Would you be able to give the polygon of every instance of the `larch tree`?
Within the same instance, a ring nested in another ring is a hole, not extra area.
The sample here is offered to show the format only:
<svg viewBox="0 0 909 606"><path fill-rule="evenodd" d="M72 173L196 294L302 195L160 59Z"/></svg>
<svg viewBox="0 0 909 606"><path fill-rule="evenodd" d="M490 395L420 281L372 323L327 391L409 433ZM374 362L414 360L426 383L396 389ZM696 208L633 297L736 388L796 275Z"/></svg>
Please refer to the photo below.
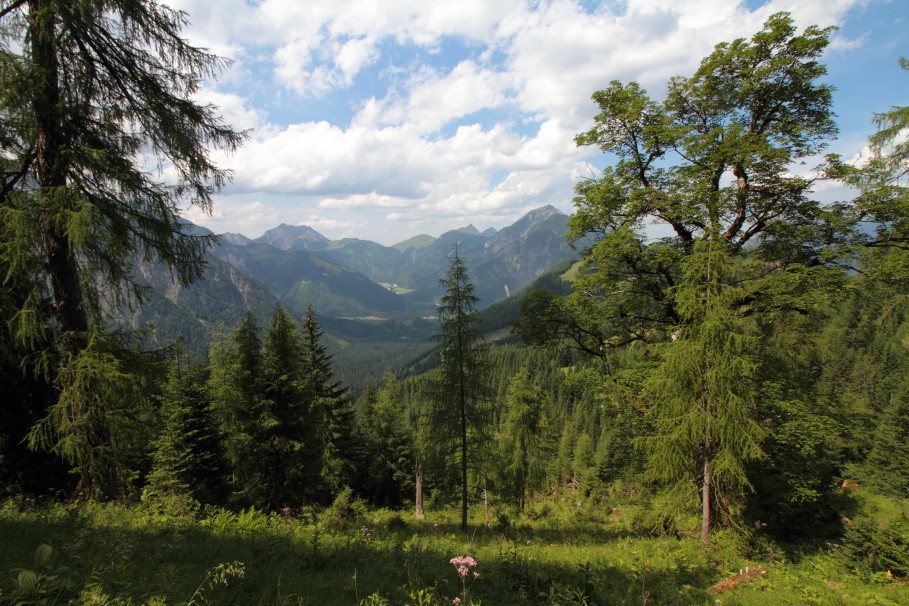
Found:
<svg viewBox="0 0 909 606"><path fill-rule="evenodd" d="M488 368L480 342L481 321L475 307L478 301L464 261L455 245L446 275L440 282L445 292L438 305L440 331L436 336L439 364L430 388L433 403L432 422L440 439L454 451L461 504L461 530L467 532L468 502L468 470L479 467L477 459L483 453L476 447L487 431L490 418Z"/></svg>
<svg viewBox="0 0 909 606"><path fill-rule="evenodd" d="M545 398L541 388L531 380L528 369L524 367L512 377L507 390L506 405L506 416L501 430L500 447L500 459L502 464L500 474L505 494L519 505L519 510L523 512L527 498L541 487L545 475L547 452L544 433L546 421L544 413Z"/></svg>
<svg viewBox="0 0 909 606"><path fill-rule="evenodd" d="M17 344L29 350L29 367L44 374L68 395L52 404L41 431L32 433L32 444L55 451L73 464L95 456L87 450L103 447L91 437L117 431L115 427L88 427L92 422L104 422L105 414L63 426L53 420L75 419L82 411L108 405L98 394L121 389L94 384L120 375L110 374L111 338L103 348L91 335L103 330L102 309L141 299L141 290L131 271L134 256L162 262L185 284L201 276L210 239L185 232L177 218L180 205L211 206L212 194L224 184L227 174L210 161L210 148L234 149L244 137L222 123L216 108L191 100L202 81L215 75L226 61L188 44L180 35L187 16L151 0L4 0L0 2L0 138L4 151L0 161L0 279L16 296L3 313ZM77 374L91 372L92 380L84 383ZM79 442L85 449L76 455L70 448ZM91 383L92 392L77 391ZM94 484L111 484L100 477Z"/></svg>

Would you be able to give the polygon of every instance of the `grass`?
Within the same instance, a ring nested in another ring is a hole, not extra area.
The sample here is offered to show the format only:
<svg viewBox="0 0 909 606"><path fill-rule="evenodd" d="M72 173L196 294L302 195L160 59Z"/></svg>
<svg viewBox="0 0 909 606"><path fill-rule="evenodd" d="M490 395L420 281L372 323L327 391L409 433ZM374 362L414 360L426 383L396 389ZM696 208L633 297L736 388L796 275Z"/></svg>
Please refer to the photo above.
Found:
<svg viewBox="0 0 909 606"><path fill-rule="evenodd" d="M697 538L653 537L635 531L636 509L616 509L590 504L538 504L532 512L537 519L519 518L513 523L503 514L488 528L476 519L469 535L458 532L457 511L429 512L427 521L412 520L407 513L373 509L351 519L335 519L329 512L268 515L252 510L236 513L215 510L192 517L159 515L142 506L113 503L61 502L40 505L12 499L0 507L0 572L11 571L0 583L0 604L128 604L153 606L210 604L265 605L452 604L464 588L450 558L467 555L476 558L479 577L467 577L468 600L488 606L516 604L736 604L762 606L773 604L909 604L909 585L853 574L837 549L823 543L785 549L769 541L748 541L730 532L719 532L710 548L702 549ZM42 543L52 546L54 558L39 570L45 594L29 594L16 584L23 570L36 569L35 552ZM721 594L707 593L708 587L753 566L763 566L769 575Z"/></svg>

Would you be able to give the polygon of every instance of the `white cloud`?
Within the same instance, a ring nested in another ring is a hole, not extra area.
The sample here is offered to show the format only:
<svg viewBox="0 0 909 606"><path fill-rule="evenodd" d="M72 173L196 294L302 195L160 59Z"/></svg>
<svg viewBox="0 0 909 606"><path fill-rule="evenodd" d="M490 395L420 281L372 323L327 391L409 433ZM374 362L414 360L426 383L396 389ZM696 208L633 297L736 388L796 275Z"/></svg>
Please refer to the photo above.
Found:
<svg viewBox="0 0 909 606"><path fill-rule="evenodd" d="M347 4L326 0L264 0L256 5L243 0L169 0L192 15L191 37L237 60L236 69L198 97L219 106L229 124L257 129L249 143L232 157L218 155L219 164L234 170L234 182L218 200L226 209L210 221L242 221L261 227L265 221L319 223L337 232L388 220L407 221L402 231L450 219L505 220L548 202L567 210L578 175L590 176L583 159L596 151L574 147L573 135L588 128L596 109L589 96L615 79L640 82L659 98L670 76L690 74L719 41L752 36L772 12L791 11L799 26L836 24L865 0L773 0L754 10L727 0L627 0L620 12L605 4L589 11L573 0L425 2L406 0L356 0ZM344 122L279 120L252 103L270 89L287 104L296 98L310 110L323 98L343 92L354 114ZM830 50L842 52L867 42L865 36L849 39L836 36ZM361 88L366 73L383 81L364 95ZM426 64L420 62L427 50L436 53Z"/></svg>
<svg viewBox="0 0 909 606"><path fill-rule="evenodd" d="M406 125L422 134L431 134L451 121L481 110L497 108L507 103L511 77L507 74L481 68L470 59L457 64L450 72L442 74L435 70L426 70L414 74L408 84L407 96L395 97L380 101L371 98L367 105L357 118L357 124L373 123L377 125Z"/></svg>
<svg viewBox="0 0 909 606"><path fill-rule="evenodd" d="M194 96L198 103L210 104L216 107L224 122L236 130L253 130L260 129L266 126L267 114L264 110L256 108L250 106L249 100L236 94L220 92L207 88L203 88Z"/></svg>

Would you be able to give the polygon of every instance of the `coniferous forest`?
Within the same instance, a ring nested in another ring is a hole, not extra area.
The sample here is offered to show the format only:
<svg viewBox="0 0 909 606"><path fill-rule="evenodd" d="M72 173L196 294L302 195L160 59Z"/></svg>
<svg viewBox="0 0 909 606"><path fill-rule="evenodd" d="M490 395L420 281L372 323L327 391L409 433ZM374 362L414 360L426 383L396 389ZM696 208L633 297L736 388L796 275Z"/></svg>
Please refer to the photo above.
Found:
<svg viewBox="0 0 909 606"><path fill-rule="evenodd" d="M611 160L601 175L578 182L568 237L579 255L507 300L483 309L458 246L439 270L438 322L425 356L345 386L317 308L299 316L278 305L265 324L250 310L193 356L180 341L150 349L142 332L113 327L113 312L142 305L149 293L134 269L137 259L164 265L179 285L199 280L215 236L187 231L178 214L188 204L207 209L229 176L211 161L212 150L235 150L246 138L191 94L226 65L180 37L187 16L151 1L0 1L0 166L0 382L0 604L905 604L909 602L909 160L907 105L876 116L867 156L856 164L828 154L811 180L790 169L820 155L838 131L822 59L832 28L797 28L787 13L774 14L754 36L718 45L693 74L673 77L659 101L634 82L611 81L594 94L594 127L576 136L577 145L599 147ZM848 200L820 203L812 192L826 181L848 186ZM140 156L151 153L172 169L172 179L158 181Z"/></svg>

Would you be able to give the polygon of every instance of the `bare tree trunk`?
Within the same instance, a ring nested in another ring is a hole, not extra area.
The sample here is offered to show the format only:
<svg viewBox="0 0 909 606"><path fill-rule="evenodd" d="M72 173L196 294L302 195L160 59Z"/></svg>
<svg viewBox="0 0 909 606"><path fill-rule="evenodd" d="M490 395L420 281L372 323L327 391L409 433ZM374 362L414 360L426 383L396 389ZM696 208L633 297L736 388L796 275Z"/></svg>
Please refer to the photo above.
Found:
<svg viewBox="0 0 909 606"><path fill-rule="evenodd" d="M487 527L490 525L489 509L488 492L486 486L486 481L485 477L483 482L484 488L483 487L484 510L484 522Z"/></svg>
<svg viewBox="0 0 909 606"><path fill-rule="evenodd" d="M417 455L415 463L415 518L419 520L424 520L426 519L423 503L423 484L422 463L421 458Z"/></svg>
<svg viewBox="0 0 909 606"><path fill-rule="evenodd" d="M711 497L711 479L709 463L709 458L704 461L704 468L702 484L702 517L701 540L703 545L707 544L711 522L711 507L710 503Z"/></svg>

